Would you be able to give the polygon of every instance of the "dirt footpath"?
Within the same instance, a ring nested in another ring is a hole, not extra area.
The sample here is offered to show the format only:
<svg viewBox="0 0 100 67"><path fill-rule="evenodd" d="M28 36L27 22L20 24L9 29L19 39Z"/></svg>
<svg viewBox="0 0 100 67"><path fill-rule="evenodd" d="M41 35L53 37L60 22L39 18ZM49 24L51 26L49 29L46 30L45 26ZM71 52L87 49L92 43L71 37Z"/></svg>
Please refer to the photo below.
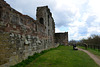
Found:
<svg viewBox="0 0 100 67"><path fill-rule="evenodd" d="M79 48L78 49L88 54L100 67L100 59L95 55L86 50Z"/></svg>

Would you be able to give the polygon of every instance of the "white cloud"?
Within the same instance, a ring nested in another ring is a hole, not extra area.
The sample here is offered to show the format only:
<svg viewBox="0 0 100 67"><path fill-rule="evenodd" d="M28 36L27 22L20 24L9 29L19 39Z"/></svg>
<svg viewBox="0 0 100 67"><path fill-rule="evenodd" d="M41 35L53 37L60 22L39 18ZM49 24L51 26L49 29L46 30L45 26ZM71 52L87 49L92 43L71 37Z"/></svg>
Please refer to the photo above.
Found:
<svg viewBox="0 0 100 67"><path fill-rule="evenodd" d="M100 0L89 0L88 6L89 5L90 6L90 10L91 14L93 14L97 16L98 18L96 19L100 21L100 7L99 9L100 4Z"/></svg>
<svg viewBox="0 0 100 67"><path fill-rule="evenodd" d="M76 28L80 27L85 26L85 22L82 22L76 21L72 23L69 23L69 26L72 27L78 27Z"/></svg>
<svg viewBox="0 0 100 67"><path fill-rule="evenodd" d="M53 5L54 6L56 2L53 0L47 1L49 0L19 0L21 1L17 0L4 0L12 6L10 7L12 7L18 11L22 13L30 16L34 18L35 20L36 16L36 8L39 6L44 6L48 5L50 9L54 10L53 9Z"/></svg>
<svg viewBox="0 0 100 67"><path fill-rule="evenodd" d="M62 32L57 28L55 28L55 32L57 33L58 32Z"/></svg>
<svg viewBox="0 0 100 67"><path fill-rule="evenodd" d="M85 21L86 21L89 15L89 13L83 13L82 20Z"/></svg>
<svg viewBox="0 0 100 67"><path fill-rule="evenodd" d="M94 34L100 34L100 27L90 27L89 29L88 27L88 32Z"/></svg>
<svg viewBox="0 0 100 67"><path fill-rule="evenodd" d="M55 28L55 32L57 33L61 32L65 32L66 31L62 31L58 28Z"/></svg>
<svg viewBox="0 0 100 67"><path fill-rule="evenodd" d="M63 32L68 31L69 33L69 40L73 39L80 40L78 39L86 38L92 34L100 34L100 8L99 9L100 3L99 5L100 1L100 0L19 0L21 1L17 0L4 0L6 1L14 8L24 14L26 14L34 18L35 20L36 14L36 8L39 6L43 6L48 5L53 15L54 19L56 23L56 29L55 27L56 32Z"/></svg>

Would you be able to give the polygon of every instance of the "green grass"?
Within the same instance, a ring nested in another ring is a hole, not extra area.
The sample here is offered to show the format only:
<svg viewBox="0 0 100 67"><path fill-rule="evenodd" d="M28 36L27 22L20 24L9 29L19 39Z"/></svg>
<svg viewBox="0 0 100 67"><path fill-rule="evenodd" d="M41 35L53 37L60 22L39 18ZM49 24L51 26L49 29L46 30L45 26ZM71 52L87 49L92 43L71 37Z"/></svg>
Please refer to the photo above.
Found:
<svg viewBox="0 0 100 67"><path fill-rule="evenodd" d="M98 49L94 49L88 48L87 50L94 54L98 56L100 56L100 49L98 52ZM86 49L83 47L79 46L79 48Z"/></svg>
<svg viewBox="0 0 100 67"><path fill-rule="evenodd" d="M98 56L100 56L100 51L97 50L99 49L94 49L96 50L89 48L88 49L89 51Z"/></svg>
<svg viewBox="0 0 100 67"><path fill-rule="evenodd" d="M9 66L12 67L24 67L30 63L31 62L35 60L35 59L49 51L56 49L57 48L50 48L52 49L42 51L41 53L36 53L32 56L29 56L28 59L24 60L21 62L13 66Z"/></svg>
<svg viewBox="0 0 100 67"><path fill-rule="evenodd" d="M45 53L37 58L29 64L25 67L99 67L87 54L81 51L77 50L78 51L72 50L72 46L61 46L53 50L51 50Z"/></svg>

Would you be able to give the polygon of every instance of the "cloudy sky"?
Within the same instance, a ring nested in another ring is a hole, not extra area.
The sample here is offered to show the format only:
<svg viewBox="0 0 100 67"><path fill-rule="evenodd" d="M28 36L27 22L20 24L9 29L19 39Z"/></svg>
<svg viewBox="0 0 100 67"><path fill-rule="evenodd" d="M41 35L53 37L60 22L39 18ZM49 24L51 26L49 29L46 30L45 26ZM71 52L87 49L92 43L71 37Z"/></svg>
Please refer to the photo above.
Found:
<svg viewBox="0 0 100 67"><path fill-rule="evenodd" d="M35 19L36 19L36 8L39 6L43 6L48 5L48 6L50 9L52 13L56 26L56 32L67 32L68 30L69 36L69 40L73 39L77 40L81 40L80 39L89 37L91 34L95 34L100 35L100 6L99 8L100 4L100 0L4 0L9 4L10 4L11 7L22 13L30 16Z"/></svg>

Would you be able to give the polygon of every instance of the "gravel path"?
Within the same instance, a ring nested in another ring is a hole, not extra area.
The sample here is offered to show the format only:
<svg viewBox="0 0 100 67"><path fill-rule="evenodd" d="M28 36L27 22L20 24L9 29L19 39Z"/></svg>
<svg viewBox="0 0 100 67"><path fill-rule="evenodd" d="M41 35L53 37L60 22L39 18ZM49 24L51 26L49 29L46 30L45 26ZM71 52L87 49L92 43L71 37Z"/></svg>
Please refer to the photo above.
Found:
<svg viewBox="0 0 100 67"><path fill-rule="evenodd" d="M100 67L100 59L95 55L86 50L79 48L78 49L88 54Z"/></svg>

